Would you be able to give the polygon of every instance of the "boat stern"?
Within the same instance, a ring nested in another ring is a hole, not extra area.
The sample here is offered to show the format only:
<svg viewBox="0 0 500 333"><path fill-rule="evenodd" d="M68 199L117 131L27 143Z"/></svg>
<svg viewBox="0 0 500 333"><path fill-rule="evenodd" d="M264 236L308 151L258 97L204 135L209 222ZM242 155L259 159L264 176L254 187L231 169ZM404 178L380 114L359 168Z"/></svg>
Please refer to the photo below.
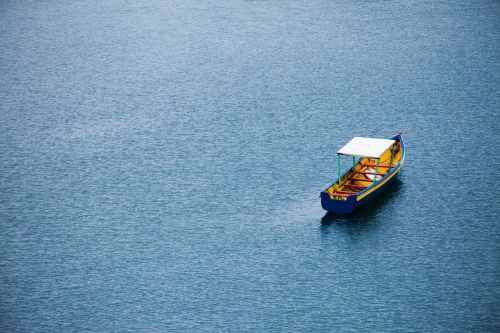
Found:
<svg viewBox="0 0 500 333"><path fill-rule="evenodd" d="M357 207L358 203L356 199L356 195L350 196L343 200L331 199L329 193L322 191L320 194L322 208L327 211L333 213L341 214L345 214L350 213Z"/></svg>

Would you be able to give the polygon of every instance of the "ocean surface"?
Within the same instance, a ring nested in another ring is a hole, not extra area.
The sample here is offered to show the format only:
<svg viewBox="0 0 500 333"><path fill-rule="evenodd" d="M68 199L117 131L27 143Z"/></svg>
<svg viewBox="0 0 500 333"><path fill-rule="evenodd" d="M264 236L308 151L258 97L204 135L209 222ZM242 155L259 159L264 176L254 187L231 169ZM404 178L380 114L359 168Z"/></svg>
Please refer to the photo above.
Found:
<svg viewBox="0 0 500 333"><path fill-rule="evenodd" d="M0 4L0 332L500 332L500 138L500 3L496 1L231 1L3 0ZM376 202L349 216L326 215L320 206L319 194L336 176L336 151L354 136L388 137L403 130L408 156L399 181Z"/></svg>

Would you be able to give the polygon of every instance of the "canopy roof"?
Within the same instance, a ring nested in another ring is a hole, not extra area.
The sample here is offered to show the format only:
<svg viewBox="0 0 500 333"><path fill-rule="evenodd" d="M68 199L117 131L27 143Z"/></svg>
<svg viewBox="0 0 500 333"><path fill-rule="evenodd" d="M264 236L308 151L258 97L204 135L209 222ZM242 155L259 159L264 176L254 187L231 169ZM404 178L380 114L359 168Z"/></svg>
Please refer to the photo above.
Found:
<svg viewBox="0 0 500 333"><path fill-rule="evenodd" d="M353 156L357 156L375 158L379 158L391 145L395 143L395 140L373 138L355 137L337 152L339 154Z"/></svg>

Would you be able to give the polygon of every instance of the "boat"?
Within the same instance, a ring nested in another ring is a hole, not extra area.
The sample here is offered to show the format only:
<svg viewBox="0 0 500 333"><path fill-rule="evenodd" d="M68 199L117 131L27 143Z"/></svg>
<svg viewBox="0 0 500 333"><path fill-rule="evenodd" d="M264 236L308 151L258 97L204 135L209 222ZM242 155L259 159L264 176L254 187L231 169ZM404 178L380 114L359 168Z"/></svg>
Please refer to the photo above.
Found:
<svg viewBox="0 0 500 333"><path fill-rule="evenodd" d="M397 134L389 139L355 137L351 140L337 152L337 161L338 177L330 186L320 193L321 203L324 210L332 213L345 214L350 213L367 203L378 196L396 180L405 160L405 147L401 131ZM348 171L341 175L340 156L352 156L353 165Z"/></svg>

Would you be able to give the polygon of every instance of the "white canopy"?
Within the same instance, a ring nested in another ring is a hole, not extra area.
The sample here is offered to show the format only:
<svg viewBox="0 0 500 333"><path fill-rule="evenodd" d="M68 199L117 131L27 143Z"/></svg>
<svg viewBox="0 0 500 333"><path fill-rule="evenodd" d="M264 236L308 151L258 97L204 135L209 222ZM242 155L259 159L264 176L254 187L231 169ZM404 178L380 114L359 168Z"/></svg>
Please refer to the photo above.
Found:
<svg viewBox="0 0 500 333"><path fill-rule="evenodd" d="M379 158L391 145L395 143L395 140L373 138L355 137L337 152L339 154L353 156L357 156L373 158Z"/></svg>

